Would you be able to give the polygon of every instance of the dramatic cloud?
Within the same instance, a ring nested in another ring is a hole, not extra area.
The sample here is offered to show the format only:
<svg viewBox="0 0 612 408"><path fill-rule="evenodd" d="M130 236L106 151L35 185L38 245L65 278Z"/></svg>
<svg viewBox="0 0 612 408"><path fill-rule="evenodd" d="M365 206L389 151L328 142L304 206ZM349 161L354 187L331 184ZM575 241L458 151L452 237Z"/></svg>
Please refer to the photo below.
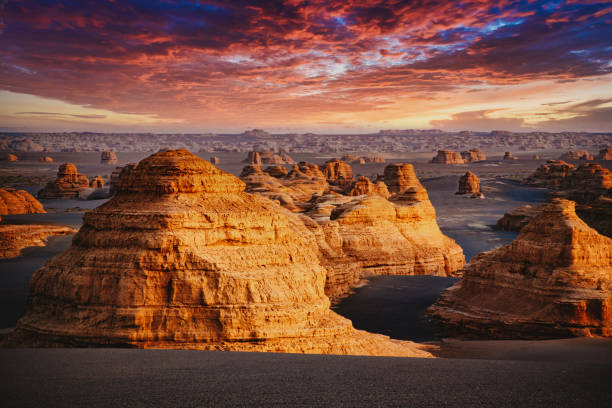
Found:
<svg viewBox="0 0 612 408"><path fill-rule="evenodd" d="M469 93L496 87L520 89L546 80L559 89L611 75L612 9L607 2L548 1L428 0L260 1L194 1L13 0L0 2L0 50L0 90L61 100L71 104L127 114L144 115L212 130L252 124L306 128L313 123L361 124L394 121L399 125L425 119L424 108L439 118L452 117L456 124L474 122L521 127L521 117L501 118L476 104ZM501 102L508 107L526 104L519 95ZM551 100L550 111L561 101Z"/></svg>

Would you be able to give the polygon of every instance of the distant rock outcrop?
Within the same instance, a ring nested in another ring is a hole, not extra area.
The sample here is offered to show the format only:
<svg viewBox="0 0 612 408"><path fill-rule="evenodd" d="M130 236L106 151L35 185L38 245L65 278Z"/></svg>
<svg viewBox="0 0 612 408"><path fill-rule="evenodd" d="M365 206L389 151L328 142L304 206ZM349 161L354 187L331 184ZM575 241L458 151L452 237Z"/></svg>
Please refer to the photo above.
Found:
<svg viewBox="0 0 612 408"><path fill-rule="evenodd" d="M6 340L8 344L35 346L113 346L311 353L411 356L429 357L423 346L353 329L350 321L332 312L324 290L326 271L317 260L319 249L315 237L296 216L267 199L244 192L244 182L184 150L166 150L150 156L121 176L116 195L105 204L85 214L82 227L74 238L72 247L48 262L32 276L26 313Z"/></svg>
<svg viewBox="0 0 612 408"><path fill-rule="evenodd" d="M543 187L555 189L560 187L562 182L570 173L574 169L573 165L560 160L548 160L546 163L537 168L535 172L520 183L535 187Z"/></svg>
<svg viewBox="0 0 612 408"><path fill-rule="evenodd" d="M568 152L561 155L558 160L567 161L571 161L584 160L588 161L593 160L593 156L586 151L582 150L578 151L568 151Z"/></svg>
<svg viewBox="0 0 612 408"><path fill-rule="evenodd" d="M0 160L5 161L15 162L19 161L18 157L15 155L11 153L3 153L5 154L0 154Z"/></svg>
<svg viewBox="0 0 612 408"><path fill-rule="evenodd" d="M353 180L353 172L351 166L345 162L336 158L334 158L325 162L321 170L327 180L331 184L335 184L344 186L350 184Z"/></svg>
<svg viewBox="0 0 612 408"><path fill-rule="evenodd" d="M0 188L0 215L18 214L41 213L45 213L43 205L33 196L25 190L19 190L11 188Z"/></svg>
<svg viewBox="0 0 612 408"><path fill-rule="evenodd" d="M599 160L612 160L612 149L610 148L605 148L600 150L598 155L597 158Z"/></svg>
<svg viewBox="0 0 612 408"><path fill-rule="evenodd" d="M35 246L43 246L47 245L48 240L51 236L72 234L77 231L72 228L64 226L49 225L11 224L0 224L0 259L4 259L13 258L19 256L24 248Z"/></svg>
<svg viewBox="0 0 612 408"><path fill-rule="evenodd" d="M295 164L295 162L287 153L282 151L278 154L272 152L266 151L262 152L256 151L251 151L243 162L256 165L271 164Z"/></svg>
<svg viewBox="0 0 612 408"><path fill-rule="evenodd" d="M38 198L48 199L51 198L77 198L79 195L79 190L85 188L89 188L90 184L89 179L84 175L78 173L75 165L71 163L65 163L59 166L56 180L50 182L42 189L37 194Z"/></svg>
<svg viewBox="0 0 612 408"><path fill-rule="evenodd" d="M101 154L101 163L104 164L117 164L118 160L116 155L115 152L111 151L102 151Z"/></svg>
<svg viewBox="0 0 612 408"><path fill-rule="evenodd" d="M459 180L458 187L458 191L455 193L461 195L466 194L470 194L474 196L481 196L480 185L480 180L475 174L468 170Z"/></svg>
<svg viewBox="0 0 612 408"><path fill-rule="evenodd" d="M477 162L486 160L486 156L482 150L478 149L471 149L460 153L462 158L463 158L466 163Z"/></svg>
<svg viewBox="0 0 612 408"><path fill-rule="evenodd" d="M518 237L510 244L498 249L483 253L474 258L464 270L462 280L444 292L428 311L429 315L440 321L449 331L488 338L545 338L594 335L612 337L612 239L599 234L576 216L573 202L556 198L552 203L546 205L541 213L522 229Z"/></svg>
<svg viewBox="0 0 612 408"><path fill-rule="evenodd" d="M90 185L90 187L99 189L104 187L105 183L105 180L100 176L96 176L91 180Z"/></svg>
<svg viewBox="0 0 612 408"><path fill-rule="evenodd" d="M214 156L210 158L210 162L214 165L219 165L221 162L220 158L215 156Z"/></svg>
<svg viewBox="0 0 612 408"><path fill-rule="evenodd" d="M507 153L506 151L503 157L503 160L516 160L519 158L515 156L514 157L512 153L508 151Z"/></svg>
<svg viewBox="0 0 612 408"><path fill-rule="evenodd" d="M388 188L389 192L394 193L400 193L411 187L416 187L421 188L423 187L417 177L412 164L406 163L394 163L386 166L384 170L384 181Z"/></svg>
<svg viewBox="0 0 612 408"><path fill-rule="evenodd" d="M464 164L465 161L460 154L454 151L446 150L439 150L436 156L431 159L430 163L451 164Z"/></svg>
<svg viewBox="0 0 612 408"><path fill-rule="evenodd" d="M49 163L53 163L54 161L54 159L52 157L48 156L42 156L39 158L39 162Z"/></svg>
<svg viewBox="0 0 612 408"><path fill-rule="evenodd" d="M354 164L362 164L381 163L385 163L385 159L383 155L364 156L360 156L348 154L343 156L341 160L347 163Z"/></svg>

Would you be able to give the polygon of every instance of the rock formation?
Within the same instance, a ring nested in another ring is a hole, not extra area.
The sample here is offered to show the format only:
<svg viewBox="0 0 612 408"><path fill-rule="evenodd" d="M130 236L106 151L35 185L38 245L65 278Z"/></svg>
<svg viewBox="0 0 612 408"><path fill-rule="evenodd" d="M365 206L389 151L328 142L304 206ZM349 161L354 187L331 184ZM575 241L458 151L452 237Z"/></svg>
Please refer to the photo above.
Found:
<svg viewBox="0 0 612 408"><path fill-rule="evenodd" d="M505 152L504 157L503 155L503 160L516 160L519 158L514 156L513 156L511 152Z"/></svg>
<svg viewBox="0 0 612 408"><path fill-rule="evenodd" d="M48 238L52 236L59 235L73 234L77 231L71 227L48 225L12 225L0 224L0 259L14 258L20 255L22 249L34 246L43 246L47 245Z"/></svg>
<svg viewBox="0 0 612 408"><path fill-rule="evenodd" d="M314 236L298 218L267 199L244 192L244 182L184 150L166 150L148 157L121 177L116 195L107 203L84 215L83 226L74 238L72 247L50 261L34 275L31 281L27 311L7 340L9 344L44 346L64 345L145 347L340 354L428 356L423 347L354 329L349 321L332 312L324 290L326 271L317 260L319 250Z"/></svg>
<svg viewBox="0 0 612 408"><path fill-rule="evenodd" d="M610 148L605 148L600 150L598 155L597 158L599 160L612 160L612 149Z"/></svg>
<svg viewBox="0 0 612 408"><path fill-rule="evenodd" d="M388 188L389 192L394 193L399 193L404 191L411 187L416 187L423 188L415 173L414 168L410 163L394 163L386 166L384 170L384 181Z"/></svg>
<svg viewBox="0 0 612 408"><path fill-rule="evenodd" d="M542 209L542 213L532 220L512 243L501 248L481 254L474 258L464 270L462 280L444 292L427 313L438 320L450 331L491 338L543 338L598 335L612 337L612 239L602 236L588 226L575 214L573 202L561 199L556 199Z"/></svg>
<svg viewBox="0 0 612 408"><path fill-rule="evenodd" d="M373 195L377 195L386 198L390 197L390 194L384 182L379 182L375 184L371 182L371 180L366 177L361 176L348 187L344 194L348 196Z"/></svg>
<svg viewBox="0 0 612 408"><path fill-rule="evenodd" d="M89 188L90 183L88 178L84 175L78 173L76 166L70 163L64 163L59 167L56 180L50 182L42 189L37 194L39 198L47 199L52 198L77 198L79 194L79 190L85 188Z"/></svg>
<svg viewBox="0 0 612 408"><path fill-rule="evenodd" d="M54 161L54 159L52 157L48 156L43 156L39 158L39 161L42 162L49 163L53 163Z"/></svg>
<svg viewBox="0 0 612 408"><path fill-rule="evenodd" d="M123 166L116 167L113 171L110 176L109 189L109 194L114 195L116 191L120 179L122 175L126 173L135 167L135 164L131 163Z"/></svg>
<svg viewBox="0 0 612 408"><path fill-rule="evenodd" d="M45 213L44 207L38 200L25 190L18 190L10 188L0 188L0 215L37 213Z"/></svg>
<svg viewBox="0 0 612 408"><path fill-rule="evenodd" d="M351 166L345 162L336 158L334 158L324 163L322 170L321 170L327 180L331 184L344 185L348 185L353 179L353 174Z"/></svg>
<svg viewBox="0 0 612 408"><path fill-rule="evenodd" d="M354 164L360 164L381 163L385 163L385 159L382 155L364 156L360 156L348 154L342 157L341 160L347 163Z"/></svg>
<svg viewBox="0 0 612 408"><path fill-rule="evenodd" d="M326 293L334 299L344 296L363 278L380 275L430 275L451 276L465 264L462 250L453 240L442 234L436 222L435 211L429 200L425 189L412 187L402 193L392 196L390 201L376 195L368 196L350 197L333 194L314 198L310 209L305 214L310 217L303 217L306 224L318 237L322 255L320 261L328 270Z"/></svg>
<svg viewBox="0 0 612 408"><path fill-rule="evenodd" d="M520 183L535 187L543 187L555 189L560 187L562 182L570 173L574 169L573 165L560 160L548 160L546 163L537 168L535 172Z"/></svg>
<svg viewBox="0 0 612 408"><path fill-rule="evenodd" d="M519 231L531 221L534 217L540 214L545 205L544 204L537 206L525 205L505 213L503 217L498 220L495 228L507 231Z"/></svg>
<svg viewBox="0 0 612 408"><path fill-rule="evenodd" d="M101 163L104 164L117 164L118 161L115 152L111 151L102 151L101 154Z"/></svg>
<svg viewBox="0 0 612 408"><path fill-rule="evenodd" d="M100 189L104 187L105 181L101 176L96 176L91 180L90 185L90 187Z"/></svg>
<svg viewBox="0 0 612 408"><path fill-rule="evenodd" d="M461 156L467 164L468 163L482 161L486 160L486 155L479 149L470 149L470 150L462 152L461 151Z"/></svg>
<svg viewBox="0 0 612 408"><path fill-rule="evenodd" d="M561 155L558 160L567 161L571 161L584 160L588 161L593 160L593 156L586 151L582 150L578 151L568 151L568 152Z"/></svg>
<svg viewBox="0 0 612 408"><path fill-rule="evenodd" d="M15 155L10 153L6 153L4 154L0 154L0 160L7 161L15 162L19 161L18 157Z"/></svg>
<svg viewBox="0 0 612 408"><path fill-rule="evenodd" d="M446 150L439 150L436 156L431 159L430 163L451 164L464 164L465 161L460 154L454 151Z"/></svg>
<svg viewBox="0 0 612 408"><path fill-rule="evenodd" d="M480 189L480 180L475 174L468 170L459 180L458 187L456 194L470 194L474 196L478 196L481 194Z"/></svg>
<svg viewBox="0 0 612 408"><path fill-rule="evenodd" d="M214 156L210 158L210 162L215 165L219 165L221 162L220 158L215 156Z"/></svg>
<svg viewBox="0 0 612 408"><path fill-rule="evenodd" d="M295 164L295 162L286 152L282 151L277 154L273 152L266 151L262 152L256 151L251 151L243 162L256 165L269 164Z"/></svg>

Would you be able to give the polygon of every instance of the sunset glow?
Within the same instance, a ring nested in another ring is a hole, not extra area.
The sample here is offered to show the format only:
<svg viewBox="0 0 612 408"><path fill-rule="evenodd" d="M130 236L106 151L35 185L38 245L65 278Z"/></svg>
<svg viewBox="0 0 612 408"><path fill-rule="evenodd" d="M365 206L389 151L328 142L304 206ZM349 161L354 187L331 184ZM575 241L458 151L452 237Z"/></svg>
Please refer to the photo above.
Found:
<svg viewBox="0 0 612 408"><path fill-rule="evenodd" d="M48 130L233 132L255 127L277 132L375 132L379 129L436 128L451 130L565 130L610 131L612 127L612 4L608 1L379 1L178 1L5 0L0 25L0 131Z"/></svg>

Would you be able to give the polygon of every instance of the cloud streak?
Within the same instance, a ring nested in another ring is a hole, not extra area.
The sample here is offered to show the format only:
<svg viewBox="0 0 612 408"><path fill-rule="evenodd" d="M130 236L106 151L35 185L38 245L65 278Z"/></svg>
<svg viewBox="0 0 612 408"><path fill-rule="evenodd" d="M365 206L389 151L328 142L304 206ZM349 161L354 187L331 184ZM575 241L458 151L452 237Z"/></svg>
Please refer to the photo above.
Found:
<svg viewBox="0 0 612 408"><path fill-rule="evenodd" d="M455 95L456 112L461 112L459 93L492 86L511 87L547 80L559 86L611 74L612 9L603 2L444 1L440 0L407 1L347 0L342 2L289 0L281 1L161 1L157 2L72 0L55 1L15 0L4 4L4 26L0 25L0 89L62 100L69 103L129 114L152 115L208 127L239 123L287 123L332 122L367 115L371 120L401 118L401 111L421 100L443 100Z"/></svg>

